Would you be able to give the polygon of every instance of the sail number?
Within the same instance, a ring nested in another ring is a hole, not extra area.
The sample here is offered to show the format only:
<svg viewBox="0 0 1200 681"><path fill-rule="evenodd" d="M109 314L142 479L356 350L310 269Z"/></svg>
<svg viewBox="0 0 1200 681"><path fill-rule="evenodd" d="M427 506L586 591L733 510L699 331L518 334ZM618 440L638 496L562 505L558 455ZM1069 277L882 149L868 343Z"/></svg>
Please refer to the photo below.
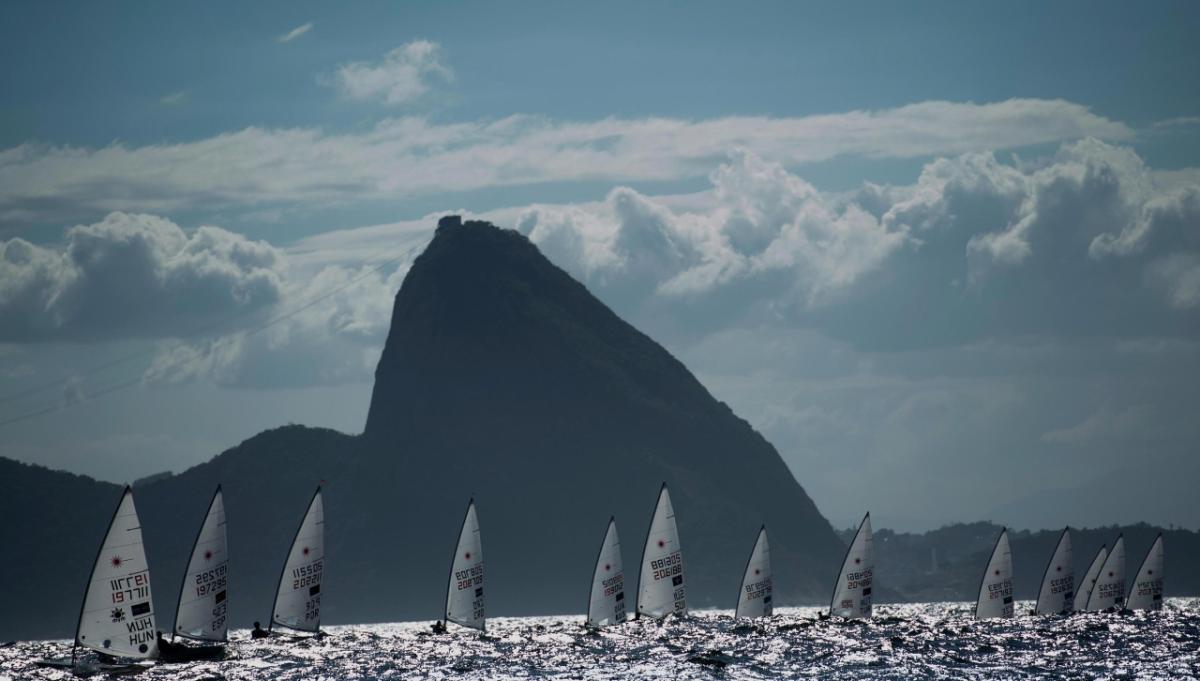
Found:
<svg viewBox="0 0 1200 681"><path fill-rule="evenodd" d="M480 563L467 569L455 571L456 589L460 591L466 589L475 587L483 584L483 564Z"/></svg>
<svg viewBox="0 0 1200 681"><path fill-rule="evenodd" d="M110 579L111 603L123 603L127 601L140 600L148 598L150 593L148 573L143 571L129 576Z"/></svg>
<svg viewBox="0 0 1200 681"><path fill-rule="evenodd" d="M310 564L298 567L292 570L293 582L293 590L295 590L314 585L319 584L321 581L323 566L323 558Z"/></svg>
<svg viewBox="0 0 1200 681"><path fill-rule="evenodd" d="M682 573L682 560L680 551L676 551L661 559L652 560L650 564L653 571L653 579L657 581L663 579L673 577Z"/></svg>
<svg viewBox="0 0 1200 681"><path fill-rule="evenodd" d="M215 568L196 573L194 580L195 593L197 597L204 597L226 589L227 585L227 564L223 563Z"/></svg>

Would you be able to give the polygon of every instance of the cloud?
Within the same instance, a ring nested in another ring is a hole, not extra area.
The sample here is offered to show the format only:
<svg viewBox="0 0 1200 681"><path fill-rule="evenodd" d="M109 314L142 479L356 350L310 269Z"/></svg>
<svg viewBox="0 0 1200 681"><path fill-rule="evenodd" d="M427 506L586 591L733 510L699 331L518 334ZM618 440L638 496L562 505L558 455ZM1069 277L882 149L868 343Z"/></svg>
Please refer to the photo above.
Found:
<svg viewBox="0 0 1200 681"><path fill-rule="evenodd" d="M1109 405L1104 405L1082 421L1074 425L1049 431L1040 436L1043 442L1060 445L1081 445L1094 444L1099 441L1109 442L1116 438L1125 438L1136 437L1138 433L1148 427L1154 415L1152 405L1136 404L1118 410Z"/></svg>
<svg viewBox="0 0 1200 681"><path fill-rule="evenodd" d="M112 213L99 223L72 227L59 247L36 245L16 237L0 244L0 342L18 342L191 335L207 324L272 305L280 298L284 275L282 253L268 244L250 240L217 227L201 227L189 233L167 220L153 215Z"/></svg>
<svg viewBox="0 0 1200 681"><path fill-rule="evenodd" d="M277 39L278 42L283 43L287 43L297 39L305 35L312 30L314 24L311 22L308 22L296 27L284 34L280 35Z"/></svg>
<svg viewBox="0 0 1200 681"><path fill-rule="evenodd" d="M346 98L357 100L381 100L392 106L406 104L429 92L432 80L451 81L454 73L442 63L440 45L429 41L417 40L405 44L390 51L379 62L354 62L343 65L327 80L336 86Z"/></svg>
<svg viewBox="0 0 1200 681"><path fill-rule="evenodd" d="M552 182L602 181L616 183L703 177L738 147L772 162L788 165L816 162L847 155L875 158L910 158L1052 143L1088 136L1111 140L1131 139L1133 133L1126 125L1095 115L1085 107L1065 101L1016 99L989 104L926 102L890 109L792 118L732 117L696 121L658 118L565 122L521 114L497 120L442 124L415 117L385 119L366 132L333 134L317 129L248 129L190 142L132 147L117 143L101 148L23 144L0 152L0 226L90 219L95 213L122 210L166 214L192 208L258 210L273 202L298 207L407 197ZM388 96L384 85L367 87L366 83L389 83L370 76L356 92ZM372 72L377 66L366 65L349 72Z"/></svg>
<svg viewBox="0 0 1200 681"><path fill-rule="evenodd" d="M186 100L188 94L185 90L168 94L159 99L160 103L166 106L175 106L181 104Z"/></svg>

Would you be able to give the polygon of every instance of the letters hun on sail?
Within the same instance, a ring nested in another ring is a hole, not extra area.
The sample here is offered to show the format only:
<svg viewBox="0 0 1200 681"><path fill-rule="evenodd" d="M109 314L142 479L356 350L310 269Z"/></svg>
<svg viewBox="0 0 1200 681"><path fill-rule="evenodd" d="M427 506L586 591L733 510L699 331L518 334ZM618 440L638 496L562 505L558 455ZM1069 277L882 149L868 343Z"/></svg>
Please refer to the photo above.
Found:
<svg viewBox="0 0 1200 681"><path fill-rule="evenodd" d="M87 588L76 638L78 644L115 657L134 658L151 658L157 654L156 630L149 574L139 519L134 505L132 488L126 487L102 545Z"/></svg>
<svg viewBox="0 0 1200 681"><path fill-rule="evenodd" d="M1096 581L1088 600L1087 611L1102 611L1110 609L1119 609L1124 606L1125 592L1125 566L1126 560L1123 536L1119 536L1114 544L1097 576Z"/></svg>
<svg viewBox="0 0 1200 681"><path fill-rule="evenodd" d="M735 612L735 618L754 618L770 616L773 612L772 593L772 577L770 561L770 552L766 529L763 525L758 534L744 573Z"/></svg>
<svg viewBox="0 0 1200 681"><path fill-rule="evenodd" d="M1069 528L1065 528L1062 533L1058 542L1045 569L1035 608L1035 614L1048 615L1069 614L1074 608L1075 588L1073 557Z"/></svg>
<svg viewBox="0 0 1200 681"><path fill-rule="evenodd" d="M272 624L300 631L315 632L319 630L320 620L321 591L324 563L324 520L322 494L318 488L299 527L280 578L273 614Z"/></svg>
<svg viewBox="0 0 1200 681"><path fill-rule="evenodd" d="M610 520L597 559L592 581L586 625L597 628L612 624L621 623L626 620L625 589L620 545L614 518Z"/></svg>
<svg viewBox="0 0 1200 681"><path fill-rule="evenodd" d="M217 488L196 539L183 581L176 613L175 634L188 638L205 641L222 642L227 640L228 557L225 513L221 488Z"/></svg>
<svg viewBox="0 0 1200 681"><path fill-rule="evenodd" d="M472 499L469 504L460 533L449 579L445 616L447 621L481 630L485 630L484 587L484 566L479 525L475 505Z"/></svg>
<svg viewBox="0 0 1200 681"><path fill-rule="evenodd" d="M1129 594L1127 607L1132 610L1161 610L1163 603L1163 577L1164 557L1163 538L1160 533L1153 543L1136 575Z"/></svg>
<svg viewBox="0 0 1200 681"><path fill-rule="evenodd" d="M637 609L638 615L654 618L661 618L672 613L682 615L687 613L683 558L675 516L667 486L663 483L652 519L640 567Z"/></svg>
<svg viewBox="0 0 1200 681"><path fill-rule="evenodd" d="M836 582L830 606L830 616L838 616L851 619L871 617L872 611L873 555L873 542L870 516L867 512L848 550Z"/></svg>
<svg viewBox="0 0 1200 681"><path fill-rule="evenodd" d="M1081 612L1087 610L1087 603L1095 584L1100 571L1108 555L1107 546L1102 546L1091 563L1087 571L1083 580L1079 583L1074 602L1074 611Z"/></svg>
<svg viewBox="0 0 1200 681"><path fill-rule="evenodd" d="M1011 549L1007 529L1003 529L997 540L982 579L975 613L977 619L1000 618L1012 617L1014 611L1012 577L1013 573Z"/></svg>

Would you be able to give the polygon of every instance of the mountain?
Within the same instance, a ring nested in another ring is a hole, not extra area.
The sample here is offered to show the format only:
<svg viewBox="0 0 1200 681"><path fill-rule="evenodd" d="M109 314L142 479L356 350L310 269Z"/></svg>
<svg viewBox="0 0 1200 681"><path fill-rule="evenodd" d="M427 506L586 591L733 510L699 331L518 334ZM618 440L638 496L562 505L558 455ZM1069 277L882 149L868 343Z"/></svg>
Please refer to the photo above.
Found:
<svg viewBox="0 0 1200 681"><path fill-rule="evenodd" d="M489 615L583 612L593 559L610 514L615 514L623 542L630 601L635 591L637 564L660 481L668 481L680 527L691 606L733 606L742 569L760 523L768 523L779 603L823 602L845 547L769 443L709 393L677 359L613 313L517 232L443 217L429 246L414 262L395 300L391 329L379 363L365 431L357 436L295 426L267 431L182 474L142 480L135 492L148 547L161 629L168 629L186 555L214 486L224 483L231 545L230 617L235 627L267 619L281 560L314 486L325 481L328 547L323 619L328 623L438 618L442 610L451 551L469 497L477 499L487 565ZM21 562L0 562L0 580L26 590L0 622L0 637L71 636L90 562L120 490L112 485L8 462L5 483L20 494L0 497L0 511L25 522L1 526L0 547L20 542Z"/></svg>

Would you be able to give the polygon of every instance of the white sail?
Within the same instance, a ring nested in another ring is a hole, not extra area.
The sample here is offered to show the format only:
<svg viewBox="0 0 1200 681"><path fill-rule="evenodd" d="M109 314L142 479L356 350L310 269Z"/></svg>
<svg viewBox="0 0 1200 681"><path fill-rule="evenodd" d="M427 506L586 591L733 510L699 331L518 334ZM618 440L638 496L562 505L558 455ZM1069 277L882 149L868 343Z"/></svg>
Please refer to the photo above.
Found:
<svg viewBox="0 0 1200 681"><path fill-rule="evenodd" d="M873 543L870 514L867 513L849 547L838 575L830 605L830 615L853 619L871 617L872 611Z"/></svg>
<svg viewBox="0 0 1200 681"><path fill-rule="evenodd" d="M1110 609L1120 609L1124 606L1125 592L1125 566L1126 560L1123 536L1118 536L1116 541L1097 577L1096 581L1088 600L1087 611L1104 611Z"/></svg>
<svg viewBox="0 0 1200 681"><path fill-rule="evenodd" d="M473 498L469 503L459 536L448 582L445 619L463 626L485 630L484 591L484 567L479 525Z"/></svg>
<svg viewBox="0 0 1200 681"><path fill-rule="evenodd" d="M1035 608L1035 614L1048 615L1069 614L1073 609L1075 593L1075 586L1072 551L1069 527L1064 529L1045 570Z"/></svg>
<svg viewBox="0 0 1200 681"><path fill-rule="evenodd" d="M982 579L978 596L975 615L977 619L1012 617L1014 610L1012 579L1013 572L1011 550L1007 529L1003 528L996 542Z"/></svg>
<svg viewBox="0 0 1200 681"><path fill-rule="evenodd" d="M324 520L321 488L318 487L295 536L281 575L273 611L272 626L281 626L298 631L315 632L319 630L320 620L321 591L324 563Z"/></svg>
<svg viewBox="0 0 1200 681"><path fill-rule="evenodd" d="M1087 603L1095 584L1100 571L1108 555L1107 546L1102 546L1091 563L1087 571L1083 580L1079 583L1074 602L1074 612L1082 612L1087 610Z"/></svg>
<svg viewBox="0 0 1200 681"><path fill-rule="evenodd" d="M228 558L225 514L222 489L218 486L196 538L188 565L185 572L177 606L174 633L180 636L203 641L222 642L227 641L227 612Z"/></svg>
<svg viewBox="0 0 1200 681"><path fill-rule="evenodd" d="M1163 578L1164 556L1163 538L1160 532L1153 543L1137 572L1128 597L1127 607L1132 610L1161 610L1163 603Z"/></svg>
<svg viewBox="0 0 1200 681"><path fill-rule="evenodd" d="M766 528L764 524L760 529L745 570L734 616L740 618L754 618L771 616L773 612L772 593L772 577L770 561L770 552Z"/></svg>
<svg viewBox="0 0 1200 681"><path fill-rule="evenodd" d="M624 596L624 581L619 539L614 518L610 518L598 556L592 579L586 625L597 628L626 621L626 610Z"/></svg>
<svg viewBox="0 0 1200 681"><path fill-rule="evenodd" d="M682 554L676 520L665 481L661 488L647 537L640 566L637 617L661 618L672 613L683 615L687 612Z"/></svg>
<svg viewBox="0 0 1200 681"><path fill-rule="evenodd" d="M151 658L157 654L156 628L151 593L150 578L139 520L134 503L132 488L126 487L98 554L86 591L76 636L76 643L111 656L127 658Z"/></svg>

